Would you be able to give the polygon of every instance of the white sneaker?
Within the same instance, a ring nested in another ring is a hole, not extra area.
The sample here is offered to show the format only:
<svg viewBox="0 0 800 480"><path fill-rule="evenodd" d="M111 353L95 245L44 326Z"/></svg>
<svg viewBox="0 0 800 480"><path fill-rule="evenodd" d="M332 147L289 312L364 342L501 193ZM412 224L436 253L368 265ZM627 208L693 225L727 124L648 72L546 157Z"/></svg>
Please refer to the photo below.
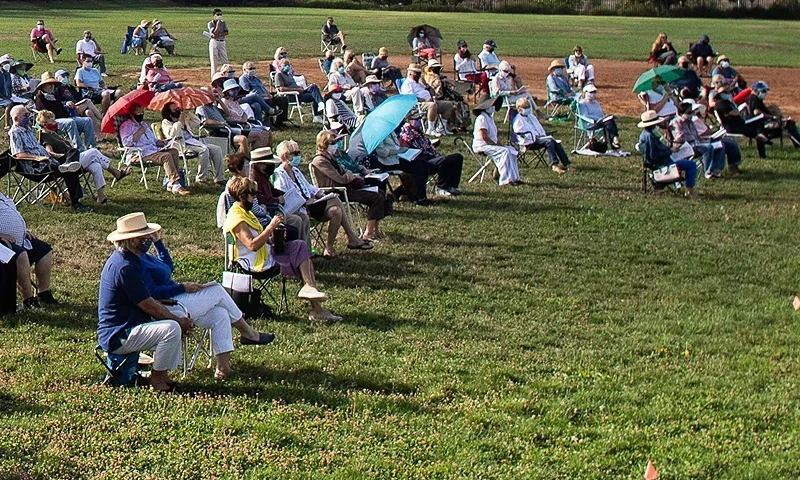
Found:
<svg viewBox="0 0 800 480"><path fill-rule="evenodd" d="M324 292L320 292L320 291L313 287L308 285L304 285L301 289L298 294L298 298L310 300L324 300L328 297Z"/></svg>
<svg viewBox="0 0 800 480"><path fill-rule="evenodd" d="M434 129L429 128L429 129L426 130L425 135L430 136L441 137L442 135L440 132Z"/></svg>
<svg viewBox="0 0 800 480"><path fill-rule="evenodd" d="M58 166L59 172L64 173L73 173L77 172L82 168L80 162L70 162L68 163L62 164Z"/></svg>
<svg viewBox="0 0 800 480"><path fill-rule="evenodd" d="M105 73L101 73L101 77L105 78L109 76Z"/></svg>
<svg viewBox="0 0 800 480"><path fill-rule="evenodd" d="M312 123L316 123L320 124L324 123L323 120L322 116L318 115L314 116L313 115Z"/></svg>
<svg viewBox="0 0 800 480"><path fill-rule="evenodd" d="M452 193L446 190L444 190L438 187L436 187L434 193L436 194L434 195L449 197L447 196L452 196Z"/></svg>

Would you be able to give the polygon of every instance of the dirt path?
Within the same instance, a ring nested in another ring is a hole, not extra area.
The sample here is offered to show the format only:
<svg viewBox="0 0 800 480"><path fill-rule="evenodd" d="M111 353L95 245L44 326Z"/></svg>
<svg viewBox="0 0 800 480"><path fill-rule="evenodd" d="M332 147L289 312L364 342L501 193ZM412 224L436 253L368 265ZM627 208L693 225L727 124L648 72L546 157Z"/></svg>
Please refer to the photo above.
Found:
<svg viewBox="0 0 800 480"><path fill-rule="evenodd" d="M591 61L595 66L597 79L598 97L607 113L623 116L637 116L641 114L642 108L637 98L630 89L638 76L650 66L645 62L598 60ZM800 106L793 102L791 91L800 72L796 69L784 68L750 67L736 67L749 83L759 80L767 81L771 89L766 103L780 105L785 114L800 117ZM541 99L545 98L544 80L547 73L547 69L552 59L548 58L508 57L504 59L517 66L517 70L534 95ZM321 86L325 84L324 77L318 67L316 58L293 59L294 68L305 75L309 82L314 82ZM177 69L172 72L174 78L187 79L187 84L200 86L208 84L210 76L209 68L194 68L190 69ZM257 62L258 73L263 79L267 78L269 61ZM400 57L395 57L393 63L403 68ZM446 67L452 62L444 61Z"/></svg>

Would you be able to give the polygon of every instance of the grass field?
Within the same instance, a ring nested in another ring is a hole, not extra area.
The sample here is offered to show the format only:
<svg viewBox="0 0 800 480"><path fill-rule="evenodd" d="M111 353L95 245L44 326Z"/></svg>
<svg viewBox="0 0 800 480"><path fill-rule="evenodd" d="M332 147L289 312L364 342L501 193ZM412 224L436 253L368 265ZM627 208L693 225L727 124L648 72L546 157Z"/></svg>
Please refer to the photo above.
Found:
<svg viewBox="0 0 800 480"><path fill-rule="evenodd" d="M758 161L753 147L744 146L746 176L698 184L699 200L640 194L639 158L573 159L581 171L559 176L542 169L523 169L528 186L502 189L491 183L465 185L465 196L423 209L403 204L382 226L390 238L373 249L315 263L331 307L346 320L337 326L310 325L296 299L289 315L255 322L259 328L277 332L277 342L261 350L244 347L233 353L237 377L218 383L202 367L188 376L181 396L157 396L145 391L99 387L103 372L93 357L98 276L111 247L104 240L118 216L140 209L163 227L177 264L176 279L203 281L218 278L222 265L221 238L212 221L218 190L204 186L185 199L145 190L130 179L108 191L111 203L83 216L26 205L21 208L32 230L57 247L55 289L65 306L0 318L0 478L497 478L639 479L649 458L664 478L782 479L799 477L798 321L790 306L800 262L797 240L799 163L794 149L771 147L769 160ZM567 50L574 40L545 44L540 26L585 22L589 39L604 35L598 26L614 24L625 36L609 36L586 54L623 58L641 56L630 40L636 36L645 49L658 29L670 29L671 20L506 16L490 15L487 23L514 22L492 36L515 54L544 55ZM241 39L230 43L233 56L268 57L275 42L257 40L257 26L271 39L286 34L291 52L314 54L319 10L230 10L228 20ZM796 35L789 38L779 30L797 28L787 22L743 22L749 28L727 29L727 21L704 21L704 32L745 42L750 34L779 51L793 51ZM144 16L139 10L83 11L99 39L119 37L120 25ZM148 10L182 38L199 33L207 10ZM425 14L426 20L441 25L448 41L461 29L474 42L488 35L474 31L478 16ZM419 14L341 12L339 24L349 31L376 15L391 28L410 25ZM0 22L5 35L27 31L34 18L11 9ZM312 152L314 131L309 127L278 133L278 140L292 137L300 142L306 163ZM85 20L41 12L55 31L83 30ZM177 64L202 66L204 45L181 46ZM630 149L637 133L633 119L622 120L623 144ZM778 64L780 58L753 54L747 64ZM555 124L556 134L571 146L569 125ZM363 33L380 40L386 33L377 29ZM467 158L464 179L476 168ZM125 57L129 68L141 59Z"/></svg>

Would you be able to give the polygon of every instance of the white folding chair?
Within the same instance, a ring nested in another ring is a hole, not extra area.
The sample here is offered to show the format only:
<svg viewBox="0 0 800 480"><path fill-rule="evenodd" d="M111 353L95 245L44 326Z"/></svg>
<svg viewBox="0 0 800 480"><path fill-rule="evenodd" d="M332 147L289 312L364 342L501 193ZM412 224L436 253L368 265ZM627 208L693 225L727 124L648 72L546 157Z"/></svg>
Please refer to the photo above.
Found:
<svg viewBox="0 0 800 480"><path fill-rule="evenodd" d="M290 121L295 112L297 113L300 119L301 125L304 123L303 116L302 104L299 99L300 92L292 91L281 92L277 90L276 77L278 72L270 72L270 80L272 85L276 91L276 95L287 97L289 100L290 111L288 117Z"/></svg>
<svg viewBox="0 0 800 480"><path fill-rule="evenodd" d="M487 170L493 163L492 159L482 152L475 152L467 141L460 137L456 141L460 140L478 167L478 170L472 175L467 183L471 183L478 179L479 179L479 183L482 183Z"/></svg>
<svg viewBox="0 0 800 480"><path fill-rule="evenodd" d="M313 185L323 191L336 193L345 198L342 202L345 207L345 213L348 217L352 226L357 229L360 235L363 235L364 231L362 227L361 212L363 206L356 202L352 202L349 200L346 187L319 187L317 181L314 168L312 164L309 164L308 168L310 177Z"/></svg>

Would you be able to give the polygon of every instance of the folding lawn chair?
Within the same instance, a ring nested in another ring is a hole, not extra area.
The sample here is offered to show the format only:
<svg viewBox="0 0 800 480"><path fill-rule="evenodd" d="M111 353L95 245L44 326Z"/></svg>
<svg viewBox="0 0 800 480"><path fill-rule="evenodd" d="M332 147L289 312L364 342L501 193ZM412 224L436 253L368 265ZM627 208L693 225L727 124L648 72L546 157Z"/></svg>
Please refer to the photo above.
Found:
<svg viewBox="0 0 800 480"><path fill-rule="evenodd" d="M365 207L356 202L351 202L348 197L347 188L343 187L318 187L317 178L313 164L309 164L308 168L310 177L314 186L328 193L337 193L345 207L345 213L348 217L352 226L361 234L364 232L361 212Z"/></svg>
<svg viewBox="0 0 800 480"><path fill-rule="evenodd" d="M482 152L475 152L467 141L461 137L454 138L454 145L458 145L458 142L461 142L478 167L478 170L472 175L468 181L468 183L473 183L477 178L481 184L487 169L494 164L492 159Z"/></svg>
<svg viewBox="0 0 800 480"><path fill-rule="evenodd" d="M54 209L56 204L60 203L67 195L66 183L54 172L49 170L38 173L27 173L16 159L11 154L9 149L0 154L0 170L7 172L7 195L17 206L24 201L31 205L38 204L45 207L41 200L48 198L51 204L50 208Z"/></svg>
<svg viewBox="0 0 800 480"><path fill-rule="evenodd" d="M121 158L118 164L118 168L122 169L123 164L127 166L133 166L138 165L141 173L139 183L144 184L145 189L149 190L147 179L147 172L149 168L156 167L155 182L159 181L162 166L151 162L145 161L140 148L136 147L128 147L123 145L119 130L120 126L126 119L121 116L115 116L113 119L115 131L115 137L118 145L116 150L121 154ZM116 182L116 178L112 182L113 187Z"/></svg>
<svg viewBox="0 0 800 480"><path fill-rule="evenodd" d="M288 97L290 110L288 115L288 119L291 120L293 115L297 113L300 119L301 125L304 124L303 115L303 105L299 99L300 93L295 91L289 92L283 92L277 91L277 87L276 80L277 72L271 70L270 75L270 81L272 86L276 91L275 95Z"/></svg>
<svg viewBox="0 0 800 480"><path fill-rule="evenodd" d="M580 154L580 151L585 150L593 138L600 142L604 142L608 143L608 139L605 138L605 127L600 123L582 114L580 107L580 103L576 100L569 106L574 119L573 130L574 133L573 138L574 139L572 153Z"/></svg>
<svg viewBox="0 0 800 480"><path fill-rule="evenodd" d="M178 152L179 156L182 160L186 185L186 186L190 186L190 180L188 158L197 158L199 154L187 149L185 141L181 138L176 138L173 146ZM168 140L164 134L161 123L153 122L151 127L157 139L162 140Z"/></svg>
<svg viewBox="0 0 800 480"><path fill-rule="evenodd" d="M226 272L244 273L251 275L253 282L253 288L259 292L261 305L272 311L272 307L264 303L265 297L269 298L276 307L278 314L289 311L289 307L286 289L286 278L281 273L280 266L277 264L262 272L254 272L246 269L237 262L233 260L233 249L236 243L234 236L231 232L225 233L225 250L224 259ZM280 284L280 291L277 297L270 290L273 284Z"/></svg>
<svg viewBox="0 0 800 480"><path fill-rule="evenodd" d="M323 53L329 50L333 52L337 51L342 52L342 48L341 41L337 36L328 36L321 32L321 41L320 46L322 54Z"/></svg>
<svg viewBox="0 0 800 480"><path fill-rule="evenodd" d="M515 109L511 110L509 122L512 127L509 130L509 142L517 147L518 153L518 163L522 164L529 167L532 161L527 158L529 153L534 159L533 165L536 169L540 164L548 169L548 164L545 155L546 149L544 145L526 145L518 143L516 136L521 136L529 138L532 141L534 137L532 132L515 132L513 129L513 124L516 117L519 113Z"/></svg>

